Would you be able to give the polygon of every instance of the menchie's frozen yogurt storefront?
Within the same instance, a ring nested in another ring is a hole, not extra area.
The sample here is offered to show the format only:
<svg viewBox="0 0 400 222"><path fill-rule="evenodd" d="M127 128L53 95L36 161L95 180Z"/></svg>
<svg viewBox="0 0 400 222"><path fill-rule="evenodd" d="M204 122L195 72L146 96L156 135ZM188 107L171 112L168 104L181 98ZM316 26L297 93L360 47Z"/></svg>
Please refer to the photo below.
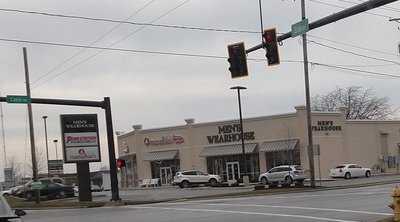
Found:
<svg viewBox="0 0 400 222"><path fill-rule="evenodd" d="M218 175L225 179L239 178L243 175L248 175L251 181L257 181L259 174L275 166L286 164L299 164L308 169L306 122L306 112L304 106L297 106L296 112L284 114L243 119L246 161L242 161L242 152L240 126L238 120L233 120L203 123L195 123L192 119L186 120L186 125L153 129L143 129L137 125L133 131L118 136L118 148L119 158L125 160L126 166L121 169L121 179L120 183L123 188L137 186L142 179L160 178L162 184L171 184L174 173L180 170L188 170L195 169ZM378 171L398 171L398 161L400 141L400 121L345 120L345 109L337 112L312 112L312 126L314 143L319 145L319 156L315 155L316 176L319 177L318 165L320 165L322 179L328 177L329 169L339 164L349 162L372 168Z"/></svg>

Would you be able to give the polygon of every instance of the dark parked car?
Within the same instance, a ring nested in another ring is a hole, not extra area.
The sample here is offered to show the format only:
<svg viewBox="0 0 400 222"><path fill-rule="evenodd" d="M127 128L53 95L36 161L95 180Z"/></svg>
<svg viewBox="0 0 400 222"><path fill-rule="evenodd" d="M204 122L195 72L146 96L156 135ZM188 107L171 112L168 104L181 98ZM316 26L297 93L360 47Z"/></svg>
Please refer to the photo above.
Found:
<svg viewBox="0 0 400 222"><path fill-rule="evenodd" d="M61 199L67 197L74 197L74 191L73 186L70 186L57 183L49 183L45 184L45 182L40 190L40 195L43 196L47 197L47 199ZM30 189L25 191L24 197L28 200L33 200L35 196L35 190Z"/></svg>
<svg viewBox="0 0 400 222"><path fill-rule="evenodd" d="M11 221L16 222L22 221L20 218L20 217L25 215L26 213L22 210L18 210L12 211L9 205L4 197L0 196L0 221L3 222Z"/></svg>

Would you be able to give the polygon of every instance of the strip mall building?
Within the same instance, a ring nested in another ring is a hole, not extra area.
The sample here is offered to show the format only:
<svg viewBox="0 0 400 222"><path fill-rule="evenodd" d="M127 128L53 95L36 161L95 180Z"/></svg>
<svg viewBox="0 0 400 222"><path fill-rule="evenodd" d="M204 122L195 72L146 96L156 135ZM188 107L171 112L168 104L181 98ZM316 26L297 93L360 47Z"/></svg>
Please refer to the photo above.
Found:
<svg viewBox="0 0 400 222"><path fill-rule="evenodd" d="M221 175L225 180L239 178L244 174L248 175L251 181L257 181L259 174L275 166L286 164L301 164L305 169L309 168L307 152L306 110L304 106L297 106L294 113L243 119L246 159L245 164L243 163L239 120L235 120L201 123L194 123L193 119L186 120L186 125L154 129L142 129L140 125L135 126L133 131L118 136L118 146L119 158L125 160L126 166L121 169L121 187L130 187L137 186L142 179L160 178L162 184L171 184L174 173L180 170L188 170L195 169L214 174ZM345 108L335 112L312 112L312 125L314 142L317 146L314 158L317 179L321 170L321 178L327 178L330 168L342 163L355 163L372 168L380 172L398 171L398 158L400 154L400 121L352 120L345 120Z"/></svg>

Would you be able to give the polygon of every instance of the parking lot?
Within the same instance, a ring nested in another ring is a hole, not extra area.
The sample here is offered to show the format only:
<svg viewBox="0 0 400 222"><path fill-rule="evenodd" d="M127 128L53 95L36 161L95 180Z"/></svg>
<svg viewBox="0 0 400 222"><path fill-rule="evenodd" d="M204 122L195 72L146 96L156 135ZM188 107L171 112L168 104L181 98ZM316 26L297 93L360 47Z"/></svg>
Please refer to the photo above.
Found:
<svg viewBox="0 0 400 222"><path fill-rule="evenodd" d="M214 199L172 202L144 205L136 205L120 207L110 207L87 209L57 210L28 211L28 216L25 217L25 221L38 222L54 221L54 217L60 222L66 222L85 221L89 222L106 221L136 221L140 222L153 221L167 222L200 221L230 221L234 222L245 221L250 221L254 222L263 221L293 221L297 222L302 221L331 221L342 222L365 221L375 221L379 219L385 218L391 215L391 209L387 207L391 199L391 191L395 184L390 184L358 188L344 189L276 195L234 198Z"/></svg>

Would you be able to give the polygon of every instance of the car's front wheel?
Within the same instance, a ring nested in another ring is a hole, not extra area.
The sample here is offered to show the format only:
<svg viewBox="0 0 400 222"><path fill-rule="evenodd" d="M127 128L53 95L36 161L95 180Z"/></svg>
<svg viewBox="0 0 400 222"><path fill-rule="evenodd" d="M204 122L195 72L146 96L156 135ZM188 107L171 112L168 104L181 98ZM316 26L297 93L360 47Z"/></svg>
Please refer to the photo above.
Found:
<svg viewBox="0 0 400 222"><path fill-rule="evenodd" d="M348 171L347 174L346 172L344 178L347 179L351 179L351 175Z"/></svg>
<svg viewBox="0 0 400 222"><path fill-rule="evenodd" d="M367 178L371 176L371 172L370 171L366 171L365 176L366 178L367 176Z"/></svg>
<svg viewBox="0 0 400 222"><path fill-rule="evenodd" d="M216 179L213 178L209 180L209 182L210 186L214 187L218 185L218 183Z"/></svg>
<svg viewBox="0 0 400 222"><path fill-rule="evenodd" d="M182 181L180 185L181 188L189 188L190 187L190 183L189 182L185 180L186 181Z"/></svg>
<svg viewBox="0 0 400 222"><path fill-rule="evenodd" d="M266 177L262 177L261 179L261 183L264 185L268 185L268 179Z"/></svg>

